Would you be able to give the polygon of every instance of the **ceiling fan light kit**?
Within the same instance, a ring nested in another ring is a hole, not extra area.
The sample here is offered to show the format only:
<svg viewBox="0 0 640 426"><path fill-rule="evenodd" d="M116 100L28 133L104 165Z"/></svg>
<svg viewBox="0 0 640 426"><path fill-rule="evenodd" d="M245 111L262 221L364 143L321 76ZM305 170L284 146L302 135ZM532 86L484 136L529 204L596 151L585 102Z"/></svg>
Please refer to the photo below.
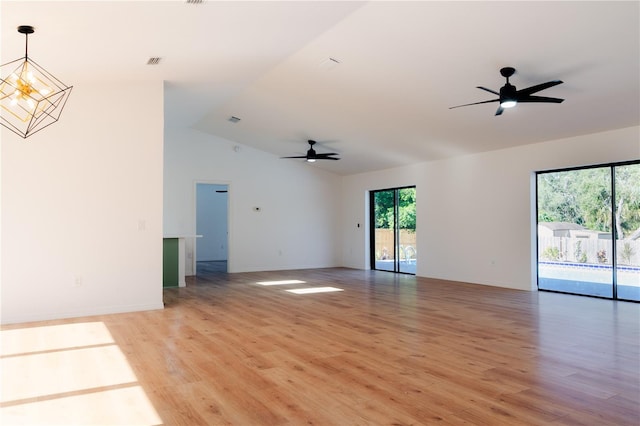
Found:
<svg viewBox="0 0 640 426"><path fill-rule="evenodd" d="M313 140L308 140L310 147L307 152L306 155L298 156L280 157L286 159L305 159L306 162L312 163L318 160L339 160L340 158L333 157L340 154L336 153L317 153L313 147L317 142Z"/></svg>
<svg viewBox="0 0 640 426"><path fill-rule="evenodd" d="M450 107L449 109L494 102L499 102L499 106L495 114L497 116L502 114L504 109L512 108L521 103L561 103L565 99L537 96L532 96L533 94L543 90L564 83L560 80L555 80L525 88L518 91L515 86L510 83L509 79L515 72L515 68L511 67L505 67L500 70L501 75L506 78L506 84L501 88L499 92L480 86L476 87L480 89L494 94L500 97L495 99Z"/></svg>
<svg viewBox="0 0 640 426"><path fill-rule="evenodd" d="M33 61L28 55L28 35L33 34L35 29L31 26L24 25L17 28L18 32L25 35L25 56L0 66L0 124L24 138L33 134L58 121L73 87L67 86L42 67Z"/></svg>

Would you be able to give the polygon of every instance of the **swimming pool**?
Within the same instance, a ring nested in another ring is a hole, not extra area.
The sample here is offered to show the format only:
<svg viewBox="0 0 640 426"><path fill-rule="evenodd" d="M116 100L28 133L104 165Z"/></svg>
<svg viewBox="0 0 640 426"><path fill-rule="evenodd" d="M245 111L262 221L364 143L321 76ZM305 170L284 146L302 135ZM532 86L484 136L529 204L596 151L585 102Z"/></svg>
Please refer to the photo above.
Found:
<svg viewBox="0 0 640 426"><path fill-rule="evenodd" d="M538 262L538 285L540 289L582 294L604 297L613 297L613 269L611 265L589 264L584 264L568 262ZM640 267L624 266L617 266L617 294L619 299L634 300L640 300Z"/></svg>
<svg viewBox="0 0 640 426"><path fill-rule="evenodd" d="M409 260L400 260L399 265L399 271L403 273L416 274L416 259L411 259ZM394 260L393 259L389 260L375 260L375 269L379 270L390 271L394 271Z"/></svg>

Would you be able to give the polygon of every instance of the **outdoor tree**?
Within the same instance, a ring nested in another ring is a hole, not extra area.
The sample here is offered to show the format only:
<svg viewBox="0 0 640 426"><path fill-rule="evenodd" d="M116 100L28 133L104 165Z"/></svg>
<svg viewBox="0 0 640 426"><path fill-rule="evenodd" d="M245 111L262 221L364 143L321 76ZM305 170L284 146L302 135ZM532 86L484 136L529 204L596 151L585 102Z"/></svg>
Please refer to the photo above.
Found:
<svg viewBox="0 0 640 426"><path fill-rule="evenodd" d="M538 222L569 222L583 225L584 220L578 206L575 189L575 181L567 172L560 172L556 173L547 173L538 175Z"/></svg>
<svg viewBox="0 0 640 426"><path fill-rule="evenodd" d="M388 191L380 191L375 193L375 224L376 228L393 229L395 225L394 218L395 193L392 189ZM416 188L403 188L398 191L398 224L399 228L404 229L415 230L416 226L416 210L415 206Z"/></svg>
<svg viewBox="0 0 640 426"><path fill-rule="evenodd" d="M391 229L395 226L393 213L394 209L394 191L379 191L375 193L375 227L378 228Z"/></svg>
<svg viewBox="0 0 640 426"><path fill-rule="evenodd" d="M623 239L640 231L640 165L631 165L616 167L615 182L616 180L616 219L618 238Z"/></svg>
<svg viewBox="0 0 640 426"><path fill-rule="evenodd" d="M640 229L640 165L615 166L615 203L612 203L612 190L610 168L594 168L572 171L546 173L538 175L538 222L568 222L578 224L592 230L607 232L611 232L612 210L613 204L616 223L616 233L618 239L623 239Z"/></svg>

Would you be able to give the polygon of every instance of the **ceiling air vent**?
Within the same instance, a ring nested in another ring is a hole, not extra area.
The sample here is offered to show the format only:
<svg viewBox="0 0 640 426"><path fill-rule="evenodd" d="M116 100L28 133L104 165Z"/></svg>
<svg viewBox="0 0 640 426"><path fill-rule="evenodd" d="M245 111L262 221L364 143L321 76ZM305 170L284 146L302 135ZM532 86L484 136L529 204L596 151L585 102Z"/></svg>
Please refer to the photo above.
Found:
<svg viewBox="0 0 640 426"><path fill-rule="evenodd" d="M240 121L241 119L235 116L232 116L227 120L233 123L236 123Z"/></svg>
<svg viewBox="0 0 640 426"><path fill-rule="evenodd" d="M205 1L203 0L186 0L186 3L189 4L201 4Z"/></svg>
<svg viewBox="0 0 640 426"><path fill-rule="evenodd" d="M148 59L147 64L148 65L157 65L160 63L161 59L160 57L152 57Z"/></svg>

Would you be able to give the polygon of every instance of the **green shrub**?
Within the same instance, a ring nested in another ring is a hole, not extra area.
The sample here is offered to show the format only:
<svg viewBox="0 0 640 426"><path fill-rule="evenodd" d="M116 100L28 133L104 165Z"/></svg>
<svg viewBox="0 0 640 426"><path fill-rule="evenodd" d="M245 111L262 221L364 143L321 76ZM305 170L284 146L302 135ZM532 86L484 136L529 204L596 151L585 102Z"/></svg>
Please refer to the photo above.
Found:
<svg viewBox="0 0 640 426"><path fill-rule="evenodd" d="M560 260L560 252L559 248L553 246L549 246L544 249L544 250L542 254L542 257L548 260L556 261Z"/></svg>

